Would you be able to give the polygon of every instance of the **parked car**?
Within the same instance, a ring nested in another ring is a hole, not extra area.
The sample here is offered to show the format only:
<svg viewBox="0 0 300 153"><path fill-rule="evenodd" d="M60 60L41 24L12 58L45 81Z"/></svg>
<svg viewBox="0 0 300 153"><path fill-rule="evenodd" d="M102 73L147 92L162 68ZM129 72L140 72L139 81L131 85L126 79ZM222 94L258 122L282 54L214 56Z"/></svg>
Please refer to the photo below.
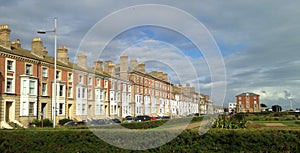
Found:
<svg viewBox="0 0 300 153"><path fill-rule="evenodd" d="M156 119L159 120L166 119L170 119L170 116L157 116Z"/></svg>
<svg viewBox="0 0 300 153"><path fill-rule="evenodd" d="M147 115L140 115L135 117L135 121L141 122L142 121L147 121L151 120L151 117Z"/></svg>
<svg viewBox="0 0 300 153"><path fill-rule="evenodd" d="M74 121L70 121L66 123L65 122L64 126L74 126L87 125L87 122L85 121L77 121L79 122Z"/></svg>
<svg viewBox="0 0 300 153"><path fill-rule="evenodd" d="M63 125L66 126L77 126L77 122L73 121L68 121L70 122L67 122Z"/></svg>
<svg viewBox="0 0 300 153"><path fill-rule="evenodd" d="M128 117L126 116L124 121L122 122L128 123L135 122L135 118L131 116Z"/></svg>
<svg viewBox="0 0 300 153"><path fill-rule="evenodd" d="M94 125L101 125L106 124L106 121L103 119L95 119L97 120L93 120L89 123L91 124Z"/></svg>
<svg viewBox="0 0 300 153"><path fill-rule="evenodd" d="M121 122L119 119L115 118L114 119L110 119L105 122L108 124L122 123Z"/></svg>
<svg viewBox="0 0 300 153"><path fill-rule="evenodd" d="M154 121L158 119L155 117L151 117L151 121Z"/></svg>

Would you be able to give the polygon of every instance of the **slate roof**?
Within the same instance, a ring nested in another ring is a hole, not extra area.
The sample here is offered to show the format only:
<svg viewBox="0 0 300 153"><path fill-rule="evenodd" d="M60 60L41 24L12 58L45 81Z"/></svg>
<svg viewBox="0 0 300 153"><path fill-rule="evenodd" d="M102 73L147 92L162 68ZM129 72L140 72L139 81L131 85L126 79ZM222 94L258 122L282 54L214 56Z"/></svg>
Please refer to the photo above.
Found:
<svg viewBox="0 0 300 153"><path fill-rule="evenodd" d="M259 96L259 95L254 93L248 92L244 93L242 93L236 96L236 97L245 96Z"/></svg>
<svg viewBox="0 0 300 153"><path fill-rule="evenodd" d="M5 48L0 45L0 52L3 52L15 55L22 57L24 57L35 60L45 62L50 64L54 64L54 57L48 56L46 56L40 57L34 54L32 54L32 52L28 50L26 50L22 48L16 48L12 46L11 49L11 50ZM110 77L110 75L106 73L102 72L95 72L94 69L89 67L87 68L82 67L75 63L69 62L68 63L60 62L58 59L57 62L57 66L59 66L76 70L78 70L104 76L106 77Z"/></svg>

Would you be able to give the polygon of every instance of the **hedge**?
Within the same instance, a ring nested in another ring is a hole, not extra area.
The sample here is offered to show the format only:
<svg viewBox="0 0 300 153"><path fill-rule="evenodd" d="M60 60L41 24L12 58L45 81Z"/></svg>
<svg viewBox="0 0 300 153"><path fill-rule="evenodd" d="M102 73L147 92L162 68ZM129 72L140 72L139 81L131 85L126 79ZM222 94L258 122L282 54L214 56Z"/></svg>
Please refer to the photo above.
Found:
<svg viewBox="0 0 300 153"><path fill-rule="evenodd" d="M168 143L160 147L148 150L143 150L137 151L127 150L115 147L108 144L97 137L93 133L86 129L82 130L66 129L54 130L50 129L38 130L0 130L0 153L13 152L67 152L65 153L74 152L165 152L242 152L300 152L300 130L235 130L228 130L212 129L203 135L199 135L197 130L185 130L177 137ZM112 132L112 137L115 137Z"/></svg>

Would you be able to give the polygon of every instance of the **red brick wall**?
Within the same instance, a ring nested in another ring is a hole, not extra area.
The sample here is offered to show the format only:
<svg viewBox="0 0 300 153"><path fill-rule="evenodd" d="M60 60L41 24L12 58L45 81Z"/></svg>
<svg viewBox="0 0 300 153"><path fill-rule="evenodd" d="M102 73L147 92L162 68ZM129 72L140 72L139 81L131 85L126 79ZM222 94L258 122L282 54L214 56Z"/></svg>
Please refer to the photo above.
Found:
<svg viewBox="0 0 300 153"><path fill-rule="evenodd" d="M0 73L1 71L0 78L0 93L4 93L5 89L4 85L5 87L4 77L5 79L5 73L4 75L5 71L5 58L4 57L0 57Z"/></svg>

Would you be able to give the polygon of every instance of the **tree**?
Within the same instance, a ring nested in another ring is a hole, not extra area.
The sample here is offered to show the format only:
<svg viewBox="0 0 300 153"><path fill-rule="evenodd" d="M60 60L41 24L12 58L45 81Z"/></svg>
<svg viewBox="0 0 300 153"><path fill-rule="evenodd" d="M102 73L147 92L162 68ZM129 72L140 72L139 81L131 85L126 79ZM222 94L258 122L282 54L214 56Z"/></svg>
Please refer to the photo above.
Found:
<svg viewBox="0 0 300 153"><path fill-rule="evenodd" d="M263 103L262 104L261 102L260 107L267 107L267 105Z"/></svg>
<svg viewBox="0 0 300 153"><path fill-rule="evenodd" d="M273 112L281 112L282 111L282 107L278 105L273 105L272 108Z"/></svg>

